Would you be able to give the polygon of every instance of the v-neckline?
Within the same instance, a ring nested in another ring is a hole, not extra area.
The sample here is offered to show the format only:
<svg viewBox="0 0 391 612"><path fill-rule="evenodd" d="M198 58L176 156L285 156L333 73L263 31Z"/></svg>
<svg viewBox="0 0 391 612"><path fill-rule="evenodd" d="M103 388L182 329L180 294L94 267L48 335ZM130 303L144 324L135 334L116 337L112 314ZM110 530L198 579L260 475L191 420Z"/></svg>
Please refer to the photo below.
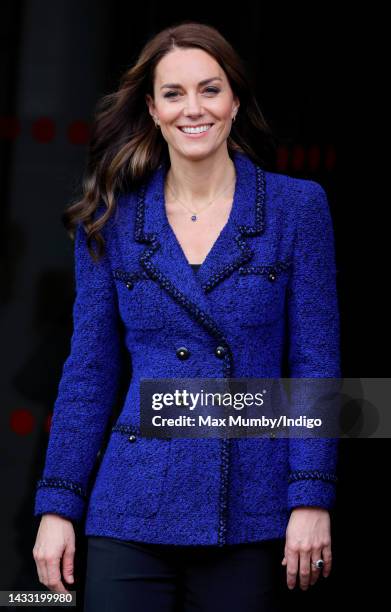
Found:
<svg viewBox="0 0 391 612"><path fill-rule="evenodd" d="M234 160L233 160L235 167L235 173L236 173L234 194L230 213L226 222L219 233L201 264L196 264L199 265L198 271L209 259L211 259L214 252L217 248L217 244L223 238L230 228L239 203L237 202L238 196L238 192L237 188L238 184L238 171ZM188 266L192 265L188 260L186 255L168 219L166 209L165 202L164 189L166 177L169 167L167 163L164 168L163 185L163 196L162 201L165 225L167 225L168 229L180 250L184 259Z"/></svg>

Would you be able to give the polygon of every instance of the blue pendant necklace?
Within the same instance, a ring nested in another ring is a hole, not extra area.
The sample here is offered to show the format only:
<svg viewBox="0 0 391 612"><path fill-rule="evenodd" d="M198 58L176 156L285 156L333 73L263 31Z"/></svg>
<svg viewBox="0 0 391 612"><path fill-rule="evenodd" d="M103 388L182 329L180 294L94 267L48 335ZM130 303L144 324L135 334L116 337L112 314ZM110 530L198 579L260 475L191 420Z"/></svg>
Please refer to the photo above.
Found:
<svg viewBox="0 0 391 612"><path fill-rule="evenodd" d="M174 197L188 212L192 213L190 219L194 222L198 220L198 215L206 209L211 204L230 187L235 182L236 178L236 176L235 175L235 179L221 192L209 202L208 203L205 207L198 211L194 211L188 208L182 201L178 199L176 195L168 183L167 181L167 185L168 189L170 190Z"/></svg>

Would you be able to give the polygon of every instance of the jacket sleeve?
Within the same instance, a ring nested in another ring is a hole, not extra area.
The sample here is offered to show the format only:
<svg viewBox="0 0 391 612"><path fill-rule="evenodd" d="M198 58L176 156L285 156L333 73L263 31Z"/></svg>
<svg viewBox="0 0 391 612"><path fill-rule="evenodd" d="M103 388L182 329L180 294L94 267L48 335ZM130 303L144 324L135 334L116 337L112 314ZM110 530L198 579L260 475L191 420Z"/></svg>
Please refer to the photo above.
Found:
<svg viewBox="0 0 391 612"><path fill-rule="evenodd" d="M327 378L340 379L340 356L339 319L333 226L326 193L320 184L309 180L308 192L298 203L296 234L294 257L294 267L288 291L288 315L289 341L288 360L289 374L291 378ZM288 478L288 510L301 506L315 506L331 509L335 503L337 473L338 438L321 437L291 437L289 441L289 451L290 471ZM292 399L296 411L299 405L306 409L304 385L297 383L297 397Z"/></svg>
<svg viewBox="0 0 391 612"><path fill-rule="evenodd" d="M74 252L75 265L74 269L76 294L73 309L73 329L70 352L64 364L53 411L43 474L37 484L35 500L34 516L49 512L61 515L72 520L80 520L84 514L88 493L88 483L118 391L121 371L121 337L117 302L107 252L107 242L103 257L96 264L88 252L85 232L80 223L75 233Z"/></svg>

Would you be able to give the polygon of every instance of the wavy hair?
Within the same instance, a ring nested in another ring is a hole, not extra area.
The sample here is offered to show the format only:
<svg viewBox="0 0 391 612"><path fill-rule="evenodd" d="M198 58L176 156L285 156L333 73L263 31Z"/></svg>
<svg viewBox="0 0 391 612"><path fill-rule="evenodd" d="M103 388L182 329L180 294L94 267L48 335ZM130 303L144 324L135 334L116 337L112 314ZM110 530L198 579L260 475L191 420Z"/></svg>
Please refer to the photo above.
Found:
<svg viewBox="0 0 391 612"><path fill-rule="evenodd" d="M121 76L117 91L101 97L94 108L85 172L82 181L83 197L70 205L62 214L62 221L70 237L74 239L76 226L81 223L86 231L88 248L93 259L97 261L104 252L104 238L99 232L114 212L116 197L127 190L135 188L152 174L162 162L169 163L168 145L156 127L148 109L145 97L149 94L154 98L155 69L159 61L167 54L176 48L199 48L212 56L225 72L233 93L239 98L240 108L227 141L228 151L238 151L246 154L257 164L266 166L269 162L270 155L275 153L275 138L264 117L254 95L253 79L235 50L217 29L207 24L186 20L160 31L145 44L134 64ZM104 204L105 212L97 219L93 219L100 204ZM92 247L92 241L96 242L98 253Z"/></svg>

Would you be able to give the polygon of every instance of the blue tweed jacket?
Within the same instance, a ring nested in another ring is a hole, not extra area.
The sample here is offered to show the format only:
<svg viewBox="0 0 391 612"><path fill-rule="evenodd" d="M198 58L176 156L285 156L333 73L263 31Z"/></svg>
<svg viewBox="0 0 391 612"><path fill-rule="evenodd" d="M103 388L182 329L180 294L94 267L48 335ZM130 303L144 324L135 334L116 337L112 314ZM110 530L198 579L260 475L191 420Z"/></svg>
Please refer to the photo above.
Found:
<svg viewBox="0 0 391 612"><path fill-rule="evenodd" d="M231 216L195 276L165 215L164 192L165 163L138 188L118 198L116 211L103 230L108 254L96 265L87 251L85 234L79 224L75 242L75 270L76 292L73 315L74 326L70 353L64 365L54 409L44 471L37 485L34 514L55 513L76 521L85 519L85 534L178 545L222 545L284 537L290 511L297 506L316 506L330 509L334 506L338 440L325 438L234 438L164 439L143 437L140 430L139 389L140 378L168 378L281 377L284 349L291 377L340 377L339 320L332 221L325 191L318 183L264 170L242 153L233 153L237 179ZM131 356L132 372L129 388L118 419L108 432L107 427L119 387L123 341ZM111 436L93 483L90 478L106 432Z"/></svg>

